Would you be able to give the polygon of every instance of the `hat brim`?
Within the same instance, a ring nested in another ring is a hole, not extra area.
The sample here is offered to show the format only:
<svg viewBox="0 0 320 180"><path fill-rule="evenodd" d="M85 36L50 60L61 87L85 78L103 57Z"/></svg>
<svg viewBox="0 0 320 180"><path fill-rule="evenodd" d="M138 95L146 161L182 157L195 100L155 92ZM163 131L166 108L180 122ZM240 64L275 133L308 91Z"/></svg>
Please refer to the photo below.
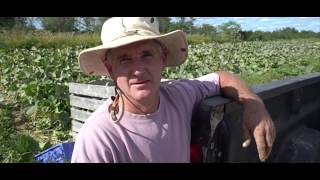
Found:
<svg viewBox="0 0 320 180"><path fill-rule="evenodd" d="M181 64L186 60L188 51L188 47L185 33L179 30L177 30L166 34L150 36L145 36L137 34L116 39L107 45L102 45L91 48L86 49L80 52L78 59L80 66L80 68L85 74L99 76L109 76L109 73L103 62L105 58L106 51L115 48L127 45L136 42L147 40L155 39L159 41L164 45L165 45L168 50L167 62L167 66L177 66Z"/></svg>

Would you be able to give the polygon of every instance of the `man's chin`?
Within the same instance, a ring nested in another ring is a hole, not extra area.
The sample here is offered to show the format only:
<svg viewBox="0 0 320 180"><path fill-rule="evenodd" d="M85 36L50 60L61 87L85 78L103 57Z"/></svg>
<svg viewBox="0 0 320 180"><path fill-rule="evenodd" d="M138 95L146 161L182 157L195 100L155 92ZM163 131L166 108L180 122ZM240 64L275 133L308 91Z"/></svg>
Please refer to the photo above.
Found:
<svg viewBox="0 0 320 180"><path fill-rule="evenodd" d="M151 91L147 90L141 90L137 92L133 94L132 94L135 100L136 99L137 101L141 101L139 100L143 101L151 98L152 96L152 95Z"/></svg>

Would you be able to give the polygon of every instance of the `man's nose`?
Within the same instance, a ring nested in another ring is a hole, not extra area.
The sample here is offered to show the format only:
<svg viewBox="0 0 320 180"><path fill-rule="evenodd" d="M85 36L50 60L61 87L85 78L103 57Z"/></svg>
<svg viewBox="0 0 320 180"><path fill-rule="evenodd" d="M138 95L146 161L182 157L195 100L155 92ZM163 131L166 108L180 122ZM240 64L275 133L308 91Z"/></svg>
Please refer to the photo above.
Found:
<svg viewBox="0 0 320 180"><path fill-rule="evenodd" d="M146 71L146 66L143 62L142 60L136 60L134 64L134 68L133 71L134 75L139 76L143 75Z"/></svg>
<svg viewBox="0 0 320 180"><path fill-rule="evenodd" d="M139 68L135 68L133 71L133 74L136 76L142 76L145 72L146 74L146 69L142 67L137 67Z"/></svg>

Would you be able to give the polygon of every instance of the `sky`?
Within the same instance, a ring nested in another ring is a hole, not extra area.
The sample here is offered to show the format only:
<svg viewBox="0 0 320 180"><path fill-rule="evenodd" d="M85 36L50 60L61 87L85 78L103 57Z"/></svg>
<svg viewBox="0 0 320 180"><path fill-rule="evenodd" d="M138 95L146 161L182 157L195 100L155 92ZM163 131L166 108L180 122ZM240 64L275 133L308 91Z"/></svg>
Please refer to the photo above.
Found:
<svg viewBox="0 0 320 180"><path fill-rule="evenodd" d="M230 21L234 21L240 24L242 30L246 30L246 31L250 30L255 31L259 30L262 31L272 31L286 27L293 27L299 31L304 30L310 30L316 32L320 32L320 17L197 17L194 23L196 26L200 26L203 24L209 24L215 26L220 25L226 22ZM173 21L175 21L174 19L173 17Z"/></svg>

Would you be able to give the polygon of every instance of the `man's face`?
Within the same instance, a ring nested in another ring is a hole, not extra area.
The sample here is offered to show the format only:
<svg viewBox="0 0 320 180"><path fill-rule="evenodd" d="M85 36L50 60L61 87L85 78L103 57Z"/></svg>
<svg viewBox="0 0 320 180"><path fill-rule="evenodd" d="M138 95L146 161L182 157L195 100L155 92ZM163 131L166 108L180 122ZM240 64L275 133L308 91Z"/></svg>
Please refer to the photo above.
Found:
<svg viewBox="0 0 320 180"><path fill-rule="evenodd" d="M112 78L116 81L119 88L131 99L136 101L141 102L152 100L158 95L161 77L161 71L165 66L166 62L166 58L163 54L160 54L160 46L156 42L152 41L142 41L125 46L113 49L110 53L110 60L107 61L106 65Z"/></svg>

